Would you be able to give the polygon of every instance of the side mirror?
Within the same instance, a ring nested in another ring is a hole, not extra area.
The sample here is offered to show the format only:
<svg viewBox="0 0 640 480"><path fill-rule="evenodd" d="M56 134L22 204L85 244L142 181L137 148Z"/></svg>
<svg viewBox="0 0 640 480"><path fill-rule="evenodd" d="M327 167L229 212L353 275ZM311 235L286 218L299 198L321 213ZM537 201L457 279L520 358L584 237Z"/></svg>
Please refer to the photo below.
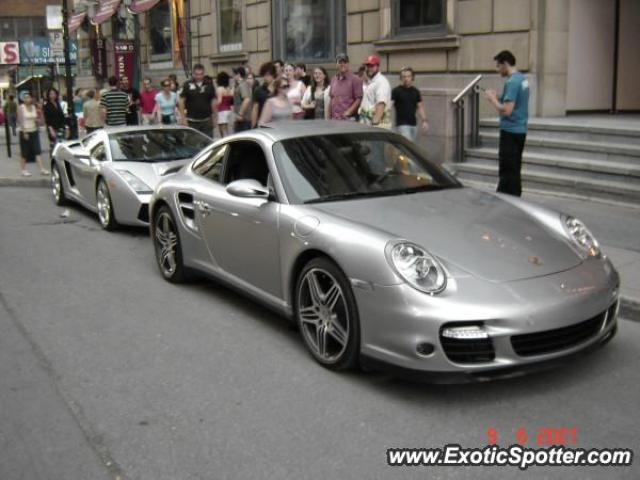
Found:
<svg viewBox="0 0 640 480"><path fill-rule="evenodd" d="M270 192L268 188L262 185L255 179L242 179L231 182L226 188L226 191L231 195L244 198L257 198L270 199Z"/></svg>

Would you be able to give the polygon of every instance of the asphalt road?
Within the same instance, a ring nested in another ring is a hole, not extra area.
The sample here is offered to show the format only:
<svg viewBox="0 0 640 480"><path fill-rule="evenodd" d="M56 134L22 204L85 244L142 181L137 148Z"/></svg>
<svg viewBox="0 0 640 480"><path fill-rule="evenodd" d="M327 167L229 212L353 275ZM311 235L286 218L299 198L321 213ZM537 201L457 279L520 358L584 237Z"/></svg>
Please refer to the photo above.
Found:
<svg viewBox="0 0 640 480"><path fill-rule="evenodd" d="M386 467L387 447L440 447L450 442L478 448L487 444L487 428L496 427L501 445L514 443L517 429L524 426L531 435L540 427L577 427L577 447L626 447L640 450L640 348L640 323L619 320L619 334L607 347L562 369L509 380L472 385L442 386L412 384L378 373L333 374L316 365L304 349L297 333L281 318L211 281L176 287L164 281L155 269L151 244L144 230L126 230L109 234L100 230L95 216L73 207L67 220L60 217L62 209L54 206L46 189L1 188L0 199L0 479L84 479L120 478L157 480L210 479L545 478L640 478L640 467L592 468L534 467L523 474L515 468Z"/></svg>

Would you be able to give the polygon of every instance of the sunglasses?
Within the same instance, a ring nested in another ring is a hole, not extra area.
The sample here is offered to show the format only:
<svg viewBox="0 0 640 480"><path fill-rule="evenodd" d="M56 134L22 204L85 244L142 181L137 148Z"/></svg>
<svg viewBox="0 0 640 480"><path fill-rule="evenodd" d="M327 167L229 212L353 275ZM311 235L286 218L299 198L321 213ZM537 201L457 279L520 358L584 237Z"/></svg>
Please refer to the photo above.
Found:
<svg viewBox="0 0 640 480"><path fill-rule="evenodd" d="M281 89L287 89L289 88L289 84L283 84L278 87Z"/></svg>

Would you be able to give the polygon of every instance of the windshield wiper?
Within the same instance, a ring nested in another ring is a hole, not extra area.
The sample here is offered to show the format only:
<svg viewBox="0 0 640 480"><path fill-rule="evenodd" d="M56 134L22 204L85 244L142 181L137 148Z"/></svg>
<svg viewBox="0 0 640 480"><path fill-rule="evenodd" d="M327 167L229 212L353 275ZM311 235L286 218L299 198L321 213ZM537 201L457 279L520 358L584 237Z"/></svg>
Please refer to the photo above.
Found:
<svg viewBox="0 0 640 480"><path fill-rule="evenodd" d="M326 202L337 200L349 199L354 198L360 198L370 196L375 196L380 194L382 192L372 191L365 192L349 192L345 193L335 194L328 195L305 201L304 203L307 204Z"/></svg>

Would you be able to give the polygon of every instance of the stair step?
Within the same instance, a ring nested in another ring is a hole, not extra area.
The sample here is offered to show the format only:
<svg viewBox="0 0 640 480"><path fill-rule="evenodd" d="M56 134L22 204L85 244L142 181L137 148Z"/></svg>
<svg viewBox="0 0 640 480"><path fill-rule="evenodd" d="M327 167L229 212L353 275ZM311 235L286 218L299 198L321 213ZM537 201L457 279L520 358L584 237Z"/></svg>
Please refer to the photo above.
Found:
<svg viewBox="0 0 640 480"><path fill-rule="evenodd" d="M523 157L523 166L532 165L536 165L563 170L579 171L583 173L592 175L623 176L626 180L640 183L640 163L627 163L568 157L538 153L529 153L525 150ZM497 162L498 160L498 152L496 149L482 147L482 148L469 149L465 150L465 156L470 161L476 158L488 159Z"/></svg>
<svg viewBox="0 0 640 480"><path fill-rule="evenodd" d="M625 183L614 181L577 177L573 175L535 171L525 166L522 170L522 182L530 188L538 188L542 190L547 190L569 192L577 194L586 193L594 196L632 203L640 201L640 183ZM465 179L488 182L497 180L498 174L498 164L492 165L477 164L472 162L456 164L458 176L464 183Z"/></svg>
<svg viewBox="0 0 640 480"><path fill-rule="evenodd" d="M544 134L545 139L584 141L611 143L633 145L640 145L640 122L629 122L629 125L621 126L609 126L591 125L587 123L583 125L571 124L565 124L549 119L541 119L537 118L529 120L528 129L528 134ZM497 119L481 119L479 125L482 129L493 129L497 130L499 123Z"/></svg>
<svg viewBox="0 0 640 480"><path fill-rule="evenodd" d="M527 135L525 148L525 152L554 153L559 156L586 159L595 159L619 162L635 162L640 163L640 144L636 145L618 144L608 142L580 141L568 139L552 139L544 137L541 133ZM481 130L480 135L481 145L484 147L497 147L499 142L499 133L494 129L489 130Z"/></svg>

